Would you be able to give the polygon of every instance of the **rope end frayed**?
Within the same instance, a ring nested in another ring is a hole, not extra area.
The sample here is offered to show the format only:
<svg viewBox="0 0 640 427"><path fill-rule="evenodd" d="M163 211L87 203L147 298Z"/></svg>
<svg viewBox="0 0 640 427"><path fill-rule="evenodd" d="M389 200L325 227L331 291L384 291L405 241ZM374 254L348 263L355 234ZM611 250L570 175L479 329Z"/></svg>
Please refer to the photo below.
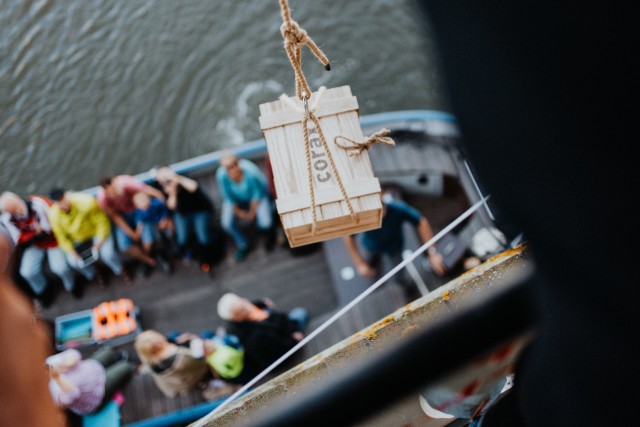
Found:
<svg viewBox="0 0 640 427"><path fill-rule="evenodd" d="M369 149L373 144L378 143L392 146L396 145L394 140L388 136L392 133L387 129L382 129L361 142L339 135L334 138L334 144L348 152L348 156L351 157L356 156ZM338 142L339 137L351 143L353 145L345 145L342 143Z"/></svg>

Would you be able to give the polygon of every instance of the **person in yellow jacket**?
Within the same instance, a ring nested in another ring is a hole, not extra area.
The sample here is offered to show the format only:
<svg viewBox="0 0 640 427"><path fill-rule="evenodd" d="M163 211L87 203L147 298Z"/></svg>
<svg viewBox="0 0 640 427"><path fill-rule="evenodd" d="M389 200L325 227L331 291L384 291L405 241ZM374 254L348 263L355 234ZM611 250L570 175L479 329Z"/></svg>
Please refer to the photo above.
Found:
<svg viewBox="0 0 640 427"><path fill-rule="evenodd" d="M124 268L120 256L115 247L110 221L105 212L100 209L95 198L88 194L68 192L60 188L56 188L50 192L50 199L54 202L49 212L49 219L52 230L58 242L59 247L64 251L71 266L76 269L89 281L97 279L102 286L104 280L98 273L93 262L99 259L108 266L116 276L120 276L126 284L131 284L132 280Z"/></svg>

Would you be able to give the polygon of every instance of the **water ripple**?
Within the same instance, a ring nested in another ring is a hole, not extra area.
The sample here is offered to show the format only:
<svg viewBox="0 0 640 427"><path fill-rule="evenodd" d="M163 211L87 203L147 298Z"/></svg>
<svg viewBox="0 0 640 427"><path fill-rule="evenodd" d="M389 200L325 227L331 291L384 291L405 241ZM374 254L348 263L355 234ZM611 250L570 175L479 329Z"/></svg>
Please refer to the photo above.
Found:
<svg viewBox="0 0 640 427"><path fill-rule="evenodd" d="M156 0L89 2L70 0L4 0L0 13L0 48L7 54L0 63L0 178L5 186L17 192L46 192L53 183L77 189L93 186L104 173L139 173L159 163L169 163L261 137L258 105L295 92L293 71L284 52L279 29L282 20L277 2L189 0ZM324 0L320 2L300 2L292 11L294 17L331 59L332 71L326 72L308 50L304 50L303 69L312 87L350 85L360 104L362 114L402 108L440 108L444 104L440 81L435 67L432 41L421 36L422 25L416 22L411 0Z"/></svg>

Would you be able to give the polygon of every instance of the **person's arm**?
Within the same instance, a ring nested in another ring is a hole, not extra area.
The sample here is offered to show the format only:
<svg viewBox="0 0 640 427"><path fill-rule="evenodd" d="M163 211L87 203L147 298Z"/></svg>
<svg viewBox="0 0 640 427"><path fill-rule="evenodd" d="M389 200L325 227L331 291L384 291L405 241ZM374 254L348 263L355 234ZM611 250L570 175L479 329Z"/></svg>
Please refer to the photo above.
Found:
<svg viewBox="0 0 640 427"><path fill-rule="evenodd" d="M131 239L136 240L136 232L130 227L126 221L120 214L115 212L111 212L110 214L108 213L115 224L128 235Z"/></svg>
<svg viewBox="0 0 640 427"><path fill-rule="evenodd" d="M437 250L435 246L431 246L428 250L428 258L431 266L433 270L436 275L440 276L444 275L446 271L446 267L444 263L444 259L442 255ZM433 232L429 222L426 217L422 216L418 225L418 233L423 243L423 244L430 240L433 236Z"/></svg>
<svg viewBox="0 0 640 427"><path fill-rule="evenodd" d="M155 198L163 202L165 201L165 197L163 193L158 189L152 186L148 185L144 185L142 191L151 197Z"/></svg>
<svg viewBox="0 0 640 427"><path fill-rule="evenodd" d="M144 225L142 221L138 221L136 224L136 227L134 233L135 237L132 239L137 241L141 238L144 227Z"/></svg>
<svg viewBox="0 0 640 427"><path fill-rule="evenodd" d="M62 393L60 394L70 396L68 395L78 394L75 392L79 391L75 384L72 383L64 374L59 372L59 371L56 367L50 366L49 368L51 377L58 385Z"/></svg>
<svg viewBox="0 0 640 427"><path fill-rule="evenodd" d="M249 220L253 220L257 212L258 207L261 201L264 197L268 195L266 186L264 184L260 175L262 171L256 170L253 168L249 168L245 174L248 181L251 200L250 207L246 214L246 218Z"/></svg>
<svg viewBox="0 0 640 427"><path fill-rule="evenodd" d="M178 184L174 180L170 180L163 186L163 190L167 196L166 200L166 204L169 209L174 210L177 208Z"/></svg>
<svg viewBox="0 0 640 427"><path fill-rule="evenodd" d="M250 220L248 221L253 221L256 215L258 206L260 202L260 200L253 199L250 204L249 210L245 212L244 213L245 219Z"/></svg>
<svg viewBox="0 0 640 427"><path fill-rule="evenodd" d="M343 240L348 251L356 267L357 273L364 277L373 278L375 275L375 271L363 258L359 253L355 239L353 235L345 236L344 235Z"/></svg>
<svg viewBox="0 0 640 427"><path fill-rule="evenodd" d="M175 177L176 183L182 187L189 192L192 193L196 191L198 187L198 183L196 180L189 178L185 176L176 174Z"/></svg>

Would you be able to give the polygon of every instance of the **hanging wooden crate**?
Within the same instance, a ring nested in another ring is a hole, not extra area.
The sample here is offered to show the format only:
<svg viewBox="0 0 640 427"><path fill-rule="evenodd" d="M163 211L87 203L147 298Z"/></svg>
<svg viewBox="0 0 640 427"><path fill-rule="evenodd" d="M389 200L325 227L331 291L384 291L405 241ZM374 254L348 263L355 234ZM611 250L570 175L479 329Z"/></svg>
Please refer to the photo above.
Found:
<svg viewBox="0 0 640 427"><path fill-rule="evenodd" d="M304 116L303 102L292 99L284 99L260 105L260 122L266 141L272 167L277 197L276 204L281 221L291 247L296 247L381 227L382 213L381 190L378 179L374 175L367 151L355 156L349 156L347 152L334 144L334 138L338 135L359 141L364 139L360 126L358 100L352 95L349 85L312 93L308 103L320 123L321 130L325 137L330 153L327 153L311 120L306 121L309 130L310 162L313 174L313 186L316 208L316 227L313 231L312 205L302 123ZM337 171L356 215L352 217L329 160L329 155L333 158Z"/></svg>

